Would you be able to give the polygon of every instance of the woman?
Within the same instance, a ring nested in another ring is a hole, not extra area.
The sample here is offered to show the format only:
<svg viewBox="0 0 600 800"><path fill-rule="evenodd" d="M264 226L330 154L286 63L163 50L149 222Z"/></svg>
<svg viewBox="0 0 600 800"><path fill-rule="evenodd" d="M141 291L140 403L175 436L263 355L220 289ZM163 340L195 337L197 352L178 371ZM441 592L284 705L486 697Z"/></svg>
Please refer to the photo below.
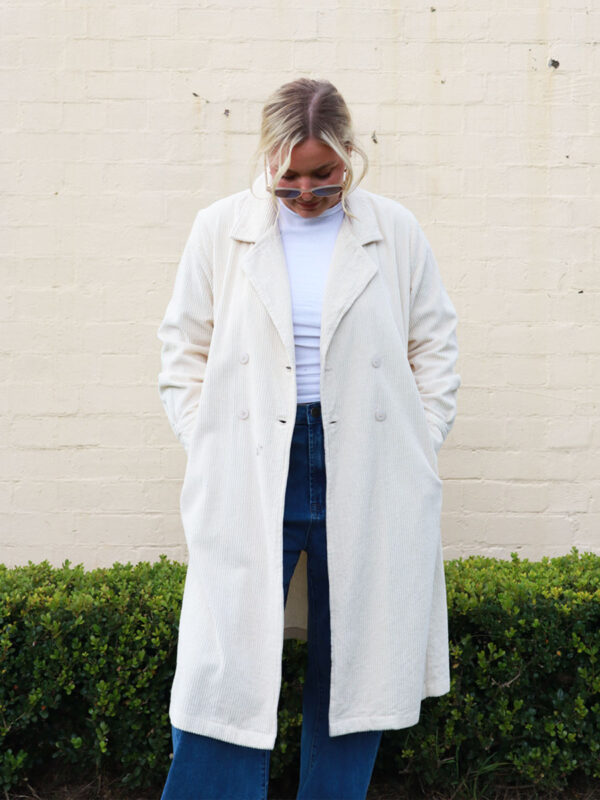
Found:
<svg viewBox="0 0 600 800"><path fill-rule="evenodd" d="M446 595L440 533L441 486L436 455L454 420L459 376L453 371L457 355L455 310L444 289L432 251L414 215L399 203L356 188L351 153L366 157L355 139L346 103L330 82L301 79L280 87L264 106L259 151L266 170L251 189L220 200L197 214L177 272L174 291L158 334L163 344L159 390L170 422L188 454L180 505L189 553L170 712L175 752L162 800L194 798L267 798L270 751L275 747L284 635L308 639L298 799L365 798L383 729L403 729L418 722L421 699L449 691Z"/></svg>

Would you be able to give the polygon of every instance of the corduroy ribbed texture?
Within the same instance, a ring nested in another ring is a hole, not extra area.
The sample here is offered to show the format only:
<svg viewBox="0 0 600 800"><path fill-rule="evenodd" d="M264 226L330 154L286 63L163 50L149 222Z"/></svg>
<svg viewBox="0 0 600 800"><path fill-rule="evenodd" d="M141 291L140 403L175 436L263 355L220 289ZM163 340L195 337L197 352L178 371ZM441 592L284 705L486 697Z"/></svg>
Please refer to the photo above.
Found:
<svg viewBox="0 0 600 800"><path fill-rule="evenodd" d="M454 370L457 355L455 310L446 293L431 249L413 214L397 203L358 189L349 196L350 217L343 220L324 292L321 332L321 394L327 478L327 532L332 642L329 735L412 726L418 721L421 698L449 691L446 597L440 536L442 488L435 456L454 421L456 393L461 380ZM180 508L190 556L181 617L177 663L170 710L174 726L251 747L273 748L276 737L284 628L299 630L287 609L307 609L300 580L290 591L284 617L282 575L282 525L290 447L297 400L290 290L281 241L270 200L246 191L220 201L198 214L178 269L174 291L158 334L164 344L160 391L171 425L189 452Z"/></svg>

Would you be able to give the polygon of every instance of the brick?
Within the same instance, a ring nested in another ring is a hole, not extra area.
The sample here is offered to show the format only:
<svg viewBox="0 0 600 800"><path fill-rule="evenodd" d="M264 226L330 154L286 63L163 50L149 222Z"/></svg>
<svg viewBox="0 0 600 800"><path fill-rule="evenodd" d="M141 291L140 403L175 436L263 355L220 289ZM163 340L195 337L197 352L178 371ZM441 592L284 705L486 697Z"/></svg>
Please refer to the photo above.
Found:
<svg viewBox="0 0 600 800"><path fill-rule="evenodd" d="M58 40L57 44L64 50L64 64L68 72L82 70L96 70L109 69L111 63L110 59L111 43L108 39L93 38L87 36L79 38L68 38L64 43Z"/></svg>
<svg viewBox="0 0 600 800"><path fill-rule="evenodd" d="M208 65L211 46L209 42L195 39L181 39L157 38L150 41L149 46L149 52L146 56L140 52L140 56L148 60L149 66L152 71L173 69L179 71L189 69L197 70ZM223 64L223 68L232 68L225 60ZM244 51L244 45L240 45L240 50ZM126 56L122 54L121 58L125 60ZM222 43L228 47L230 43ZM116 56L120 55L115 51Z"/></svg>
<svg viewBox="0 0 600 800"><path fill-rule="evenodd" d="M534 334L532 330L529 326L521 324L513 324L511 325L499 323L492 327L489 332L489 351L493 354L522 354L542 351L534 346Z"/></svg>
<svg viewBox="0 0 600 800"><path fill-rule="evenodd" d="M7 3L3 9L3 21L7 35L36 38L43 37L58 37L62 40L66 36L74 36L86 34L86 12L84 7L69 9L56 5L41 5L37 3L11 3Z"/></svg>
<svg viewBox="0 0 600 800"><path fill-rule="evenodd" d="M248 26L248 9L241 8L234 11L227 8L217 8L190 7L186 8L180 8L174 13L170 9L170 15L176 19L176 38L197 39L217 39L233 37L238 38L246 38L252 26ZM262 13L269 14L269 9L264 9ZM261 9L256 9L259 14ZM242 19L246 26L242 25Z"/></svg>
<svg viewBox="0 0 600 800"><path fill-rule="evenodd" d="M43 354L17 353L12 356L10 365L3 374L8 375L11 382L36 383L50 383L56 380L57 373L55 360L52 354Z"/></svg>
<svg viewBox="0 0 600 800"><path fill-rule="evenodd" d="M548 174L548 190L553 195L569 196L578 195L584 195L589 193L591 188L589 171L583 166L564 166L559 169L550 170Z"/></svg>
<svg viewBox="0 0 600 800"><path fill-rule="evenodd" d="M581 487L583 491L586 488L590 495L589 511L593 513L600 513L600 480L595 480L587 482L587 487ZM594 438L594 446L598 446L598 438L599 430L598 426L595 426L595 431L596 435Z"/></svg>
<svg viewBox="0 0 600 800"><path fill-rule="evenodd" d="M507 388L497 387L494 391L491 403L492 414L507 414L515 416L537 416L541 417L564 414L572 407L573 394L558 390L548 392L527 388Z"/></svg>
<svg viewBox="0 0 600 800"><path fill-rule="evenodd" d="M577 473L577 468L573 454L556 452L550 462L546 453L542 451L532 452L524 452L520 449L516 451L505 452L497 450L489 450L480 452L480 475L498 480L513 481L522 480L526 481L539 480L575 480Z"/></svg>
<svg viewBox="0 0 600 800"><path fill-rule="evenodd" d="M119 384L134 385L139 384L145 374L149 374L157 365L155 356L141 357L137 354L129 354L121 353L100 356L99 363L99 378L103 385L112 386Z"/></svg>
<svg viewBox="0 0 600 800"><path fill-rule="evenodd" d="M571 545L574 537L574 522L572 518L556 515L542 515L534 512L533 514L504 514L500 516L490 516L486 522L486 541L493 543L499 543L512 548L530 545L545 553L547 546Z"/></svg>
<svg viewBox="0 0 600 800"><path fill-rule="evenodd" d="M293 43L292 49L293 53L293 60L292 65L294 70L301 73L310 70L315 71L321 74L331 74L336 68L345 64L338 64L335 45L335 42L301 41ZM336 85L340 91L342 91L337 83ZM281 81L284 82L285 78Z"/></svg>
<svg viewBox="0 0 600 800"><path fill-rule="evenodd" d="M554 388L566 388L585 385L591 383L597 385L600 381L598 360L588 355L580 355L570 354L567 358L549 360L548 369L548 385Z"/></svg>
<svg viewBox="0 0 600 800"><path fill-rule="evenodd" d="M453 480L445 480L443 488L443 515L447 515L453 512L457 512L464 508L464 495L462 482ZM445 478L442 462L445 458L447 444L445 444L443 449L438 457L438 462L440 470L440 474Z"/></svg>
<svg viewBox="0 0 600 800"><path fill-rule="evenodd" d="M75 414L79 409L79 400L77 392L73 392L72 387L56 381L45 384L43 393L29 378L26 384L11 383L0 396L2 405L6 408L6 413L10 410L18 409L19 414L25 415L64 414Z"/></svg>
<svg viewBox="0 0 600 800"><path fill-rule="evenodd" d="M593 494L593 489L587 484L553 481L551 485L551 490L549 497L547 510L550 512L567 514L586 513L593 510L591 506Z"/></svg>
<svg viewBox="0 0 600 800"><path fill-rule="evenodd" d="M598 459L597 451L589 447L578 449L575 453L576 460L574 474L574 480L582 484L586 484L600 480L600 459ZM563 451L558 450L554 452L562 455ZM593 401L587 406L593 408ZM571 451L567 451L567 455L571 455ZM552 459L555 460L555 454Z"/></svg>
<svg viewBox="0 0 600 800"><path fill-rule="evenodd" d="M519 196L515 194L512 198L500 198L490 197L486 199L485 209L489 219L493 219L495 224L499 226L514 227L514 226L563 228L572 227L569 220L571 213L570 201L568 199L547 197L543 202L532 203L530 198L525 195Z"/></svg>
<svg viewBox="0 0 600 800"><path fill-rule="evenodd" d="M318 17L322 12L314 8L310 8L302 4L296 8L288 7L282 15L280 8L267 7L259 8L247 5L230 12L230 16L226 19L222 18L219 24L219 32L215 36L224 35L234 38L247 39L249 30L253 30L253 38L257 41L265 41L282 40L290 43L306 40L331 37L332 33L322 30Z"/></svg>
<svg viewBox="0 0 600 800"><path fill-rule="evenodd" d="M113 26L107 34L112 37L121 36L125 30L128 39L139 37L145 39L155 37L165 37L175 35L177 27L177 13L173 7L168 5L160 6L151 6L145 5L142 13L137 5L133 3L109 8L104 8L100 14L96 14L95 23L102 23L100 16L108 11L113 13Z"/></svg>
<svg viewBox="0 0 600 800"><path fill-rule="evenodd" d="M459 449L454 453L451 461L446 461L444 469L444 477L448 479L478 479L482 477L483 473L484 456L483 451L479 451L464 449Z"/></svg>
<svg viewBox="0 0 600 800"><path fill-rule="evenodd" d="M46 553L55 552L57 548L52 541L52 530L72 530L72 516L70 512L50 513L43 511L18 511L5 516L2 520L3 539L0 557L3 563L10 560L14 563L24 563L23 561L13 560L7 551L7 559L2 557L5 550L16 548L34 553L31 557L34 562L39 562L44 558ZM71 542L70 536L64 541L68 546Z"/></svg>
<svg viewBox="0 0 600 800"><path fill-rule="evenodd" d="M498 10L490 13L488 25L489 37L491 41L525 42L542 43L546 41L549 35L549 15L545 9L541 11L520 9L518 15L512 10ZM563 24L569 15L562 15Z"/></svg>
<svg viewBox="0 0 600 800"><path fill-rule="evenodd" d="M356 41L367 39L375 42L384 41L390 39L396 40L399 35L397 17L391 17L387 10L375 10L370 7L351 9L341 6L331 9L324 8L317 13L318 31L319 37Z"/></svg>
<svg viewBox="0 0 600 800"><path fill-rule="evenodd" d="M509 370L506 356L491 355L478 355L470 353L468 358L462 358L460 366L460 373L463 384L472 386L489 387L495 383L499 375L506 374ZM461 413L461 418L465 418L464 413Z"/></svg>
<svg viewBox="0 0 600 800"><path fill-rule="evenodd" d="M106 115L106 125L109 130L137 130L148 127L150 123L150 110L154 104L138 100L120 100L116 99L113 101L108 101L103 104ZM182 104L168 103L171 110Z"/></svg>
<svg viewBox="0 0 600 800"><path fill-rule="evenodd" d="M143 81L136 70L91 70L87 72L87 95L89 99L113 100L114 98L129 99L150 99L156 96L162 97L170 95L172 78L168 70L163 63L162 69L156 69L145 72ZM202 57L199 53L197 67L201 66L200 61Z"/></svg>
<svg viewBox="0 0 600 800"><path fill-rule="evenodd" d="M597 513L593 514L586 513L574 515L576 530L574 536L574 545L579 549L581 553L590 552L600 555L600 548L597 533L600 520L600 514Z"/></svg>
<svg viewBox="0 0 600 800"><path fill-rule="evenodd" d="M489 14L483 11L467 11L455 9L439 9L434 5L436 10L433 14L430 10L431 6L425 5L422 11L416 11L406 14L403 29L404 35L410 39L447 42L452 40L469 42L488 39Z"/></svg>
<svg viewBox="0 0 600 800"><path fill-rule="evenodd" d="M43 69L47 68L54 69L60 69L63 63L65 48L65 42L60 39L56 39L41 37L39 38L22 38L19 42L19 67L26 69L32 68Z"/></svg>
<svg viewBox="0 0 600 800"><path fill-rule="evenodd" d="M463 482L463 490L462 497L464 505L463 509L468 509L469 513L476 512L491 514L503 512L506 506L506 484L501 482L484 480L468 480Z"/></svg>
<svg viewBox="0 0 600 800"><path fill-rule="evenodd" d="M20 481L15 484L13 495L13 506L16 513L20 511L33 512L56 511L60 510L58 486L57 482L49 476L49 480L43 481Z"/></svg>
<svg viewBox="0 0 600 800"><path fill-rule="evenodd" d="M41 102L37 103L27 102L21 102L19 105L19 112L21 120L21 129L25 131L41 131L57 130L61 127L63 119L63 104L56 102Z"/></svg>
<svg viewBox="0 0 600 800"><path fill-rule="evenodd" d="M0 483L0 507L10 512L13 508L13 496L15 484L15 481L1 480Z"/></svg>
<svg viewBox="0 0 600 800"><path fill-rule="evenodd" d="M152 68L153 64L153 57L155 50L156 40L142 39L133 39L129 38L123 40L111 41L108 62L115 70L123 70L134 69L147 70Z"/></svg>
<svg viewBox="0 0 600 800"><path fill-rule="evenodd" d="M482 448L489 448L502 447L506 445L506 421L502 418L498 419L492 418L467 418L462 420L460 431L460 439L461 447Z"/></svg>
<svg viewBox="0 0 600 800"><path fill-rule="evenodd" d="M100 513L93 511L78 511L74 513L74 524L77 531L77 540L78 544L96 545L102 549L106 548L110 549L119 547L122 553L126 553L138 545L143 545L152 540L154 524L151 515L135 516L129 513L110 512Z"/></svg>
<svg viewBox="0 0 600 800"><path fill-rule="evenodd" d="M550 499L555 495L556 482L509 482L505 484L504 498L505 504L502 512L526 512L538 514L553 510Z"/></svg>
<svg viewBox="0 0 600 800"><path fill-rule="evenodd" d="M158 448L141 445L137 447L127 446L103 447L92 449L81 448L71 451L69 461L69 468L63 471L62 479L87 480L91 479L105 481L134 475L138 478L159 479L169 481L164 475L162 454Z"/></svg>
<svg viewBox="0 0 600 800"><path fill-rule="evenodd" d="M541 356L513 355L511 358L506 360L504 373L506 376L506 381L509 386L543 386L547 385L547 363L549 359L546 355Z"/></svg>

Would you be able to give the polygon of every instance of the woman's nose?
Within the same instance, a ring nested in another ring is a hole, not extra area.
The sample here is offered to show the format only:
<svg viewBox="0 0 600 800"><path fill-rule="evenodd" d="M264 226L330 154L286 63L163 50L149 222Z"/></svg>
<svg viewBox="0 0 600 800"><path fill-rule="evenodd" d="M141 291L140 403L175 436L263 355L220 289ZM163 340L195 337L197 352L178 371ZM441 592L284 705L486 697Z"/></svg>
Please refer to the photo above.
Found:
<svg viewBox="0 0 600 800"><path fill-rule="evenodd" d="M302 193L300 197L304 200L308 200L312 199L312 190L311 192L312 187L311 182L309 178L305 178L300 180L299 187Z"/></svg>

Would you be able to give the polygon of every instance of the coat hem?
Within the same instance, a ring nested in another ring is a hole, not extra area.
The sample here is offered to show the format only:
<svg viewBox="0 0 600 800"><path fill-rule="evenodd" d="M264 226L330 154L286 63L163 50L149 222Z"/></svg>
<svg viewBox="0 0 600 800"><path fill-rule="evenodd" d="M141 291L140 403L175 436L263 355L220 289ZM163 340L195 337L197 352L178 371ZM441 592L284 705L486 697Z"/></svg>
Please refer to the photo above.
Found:
<svg viewBox="0 0 600 800"><path fill-rule="evenodd" d="M329 725L329 736L335 736L372 730L401 729L411 727L419 722L420 716L420 706L410 713L379 716L348 717ZM426 683L422 699L444 695L450 691L449 681Z"/></svg>
<svg viewBox="0 0 600 800"><path fill-rule="evenodd" d="M379 716L371 716L351 717L329 724L329 736L336 736L353 733L391 729L400 729L410 727L418 723L420 715L420 708L418 708L410 713Z"/></svg>
<svg viewBox="0 0 600 800"><path fill-rule="evenodd" d="M215 721L177 713L170 710L169 715L171 723L174 727L190 733L207 736L245 747L274 750L276 734L271 734L223 724Z"/></svg>
<svg viewBox="0 0 600 800"><path fill-rule="evenodd" d="M425 683L422 699L429 697L437 697L445 694L450 691L450 683L447 679L442 681Z"/></svg>

